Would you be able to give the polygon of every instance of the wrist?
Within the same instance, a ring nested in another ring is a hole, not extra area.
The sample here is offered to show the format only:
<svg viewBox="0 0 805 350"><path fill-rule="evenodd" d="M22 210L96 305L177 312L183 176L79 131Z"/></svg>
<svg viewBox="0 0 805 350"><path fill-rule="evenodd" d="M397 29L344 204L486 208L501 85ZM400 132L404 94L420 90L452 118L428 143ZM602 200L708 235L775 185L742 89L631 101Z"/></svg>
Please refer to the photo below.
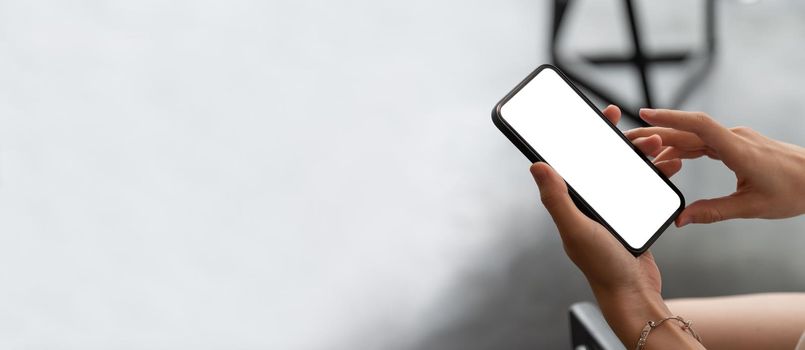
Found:
<svg viewBox="0 0 805 350"><path fill-rule="evenodd" d="M598 290L594 289L594 293L604 316L614 332L624 344L628 348L634 347L640 337L640 332L649 320L656 321L672 315L659 292L650 290L632 290L616 291ZM700 348L700 344L675 323L669 323L652 332L649 340L652 349L661 349L665 348L674 349Z"/></svg>
<svg viewBox="0 0 805 350"><path fill-rule="evenodd" d="M672 315L659 292L647 290L621 290L617 291L605 290L597 290L594 288L593 290L602 312L613 330L624 343L631 344L625 341L632 338L638 339L640 331L647 321L660 319Z"/></svg>

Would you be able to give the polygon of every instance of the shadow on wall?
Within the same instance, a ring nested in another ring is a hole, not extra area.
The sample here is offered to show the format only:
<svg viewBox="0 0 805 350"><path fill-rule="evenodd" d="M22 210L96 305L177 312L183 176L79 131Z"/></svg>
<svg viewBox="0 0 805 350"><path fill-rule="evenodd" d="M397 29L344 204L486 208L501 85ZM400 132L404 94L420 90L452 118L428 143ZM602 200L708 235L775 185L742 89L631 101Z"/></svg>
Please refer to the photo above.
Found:
<svg viewBox="0 0 805 350"><path fill-rule="evenodd" d="M539 232L545 232L544 238L532 241L529 245L513 246L509 252L499 252L507 259L499 271L471 271L451 290L431 312L440 312L428 318L445 320L420 340L414 348L419 350L452 349L534 349L570 347L567 310L571 303L581 300L592 300L592 295L583 276L566 257L555 226L543 215L538 227L524 227L522 218L513 218L511 230L515 230L518 235L523 233L535 235ZM476 296L470 299L467 295Z"/></svg>
<svg viewBox="0 0 805 350"><path fill-rule="evenodd" d="M595 300L583 276L565 255L556 229L545 214L541 213L537 226L514 217L508 231L516 235L546 233L542 239L533 240L531 244L514 245L507 251L498 252L505 260L502 269L491 271L472 270L437 303L429 320L442 320L411 348L416 350L547 349L570 349L569 321L567 311L572 302ZM805 290L805 275L794 259L779 255L763 253L775 247L786 247L786 240L793 235L799 236L795 228L802 224L800 218L786 221L736 221L712 225L698 225L695 229L683 232L670 228L653 251L663 274L663 291L666 298L715 296L746 293L800 291ZM758 246L754 244L756 237L746 237L737 231L735 226L748 226L783 231L766 239L766 245ZM713 249L730 240L730 249Z"/></svg>

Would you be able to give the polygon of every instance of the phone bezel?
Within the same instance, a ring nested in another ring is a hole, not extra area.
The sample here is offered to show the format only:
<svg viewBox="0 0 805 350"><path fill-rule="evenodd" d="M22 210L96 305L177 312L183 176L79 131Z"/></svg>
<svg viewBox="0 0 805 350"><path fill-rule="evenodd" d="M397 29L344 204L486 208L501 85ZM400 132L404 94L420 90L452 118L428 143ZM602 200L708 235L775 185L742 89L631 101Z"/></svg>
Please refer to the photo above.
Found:
<svg viewBox="0 0 805 350"><path fill-rule="evenodd" d="M599 110L570 80L561 70L551 64L543 64L532 72L496 104L492 112L492 120L497 127L532 163L544 161L540 155L512 128L500 114L501 107L506 103L543 70L550 69L557 73L595 113L607 123L610 127L667 185L677 194L680 203L678 207L666 221L646 242L642 247L636 248L631 247L575 190L568 184L568 191L576 206L589 217L603 225L633 256L638 256L647 251L650 247L668 227L685 207L685 199L681 192L666 176L659 171L650 160L631 143L620 130L605 117Z"/></svg>

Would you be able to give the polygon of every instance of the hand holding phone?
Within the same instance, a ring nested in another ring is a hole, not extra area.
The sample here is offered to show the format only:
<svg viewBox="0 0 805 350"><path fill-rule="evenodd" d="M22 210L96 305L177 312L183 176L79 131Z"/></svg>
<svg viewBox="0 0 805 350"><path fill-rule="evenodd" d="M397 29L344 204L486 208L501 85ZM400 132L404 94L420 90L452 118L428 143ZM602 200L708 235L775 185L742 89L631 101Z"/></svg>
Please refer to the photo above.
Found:
<svg viewBox="0 0 805 350"><path fill-rule="evenodd" d="M601 225L584 215L575 206L567 191L566 183L550 166L543 162L532 164L531 170L540 189L540 195L545 206L551 214L559 230L566 253L586 277L602 312L611 328L624 344L633 344L637 335L648 320L661 319L672 314L661 295L661 275L650 251L635 258ZM652 341L673 344L673 348L704 349L693 338L683 332L682 334L665 334L663 340L656 338Z"/></svg>
<svg viewBox="0 0 805 350"><path fill-rule="evenodd" d="M543 162L536 162L530 168L539 187L540 197L557 225L566 253L584 274L609 325L624 344L631 344L644 325L645 320L660 319L671 314L661 295L661 275L650 251L635 258L629 251L625 250L619 241L601 225L583 214L575 205L569 195L567 186L564 181L550 166ZM653 134L634 138L633 144L643 153L657 155L663 148L658 136ZM686 334L671 335L666 334L669 338L662 340L654 339L676 347L699 348L694 339ZM659 162L658 167L666 176L670 176L680 170L681 163L678 159ZM610 123L617 124L620 118L620 110L614 106L610 106L601 111Z"/></svg>
<svg viewBox="0 0 805 350"><path fill-rule="evenodd" d="M655 274L656 267L650 264L642 267L633 267L634 257L602 226L582 213L575 205L570 197L564 180L547 164L543 162L533 163L530 170L539 188L540 198L557 226L567 254L588 277L591 283L607 290L614 290L639 286L650 289L660 287L653 285L654 278L649 278L645 281L632 278L635 270L644 270L639 275L651 277ZM653 136L635 139L634 143L644 154L657 154L663 147ZM617 124L621 116L620 110L615 106L609 106L601 112L612 124ZM659 167L666 176L671 176L680 170L680 163L676 161L676 165ZM651 256L650 252L640 256L647 258ZM600 261L610 262L602 265Z"/></svg>

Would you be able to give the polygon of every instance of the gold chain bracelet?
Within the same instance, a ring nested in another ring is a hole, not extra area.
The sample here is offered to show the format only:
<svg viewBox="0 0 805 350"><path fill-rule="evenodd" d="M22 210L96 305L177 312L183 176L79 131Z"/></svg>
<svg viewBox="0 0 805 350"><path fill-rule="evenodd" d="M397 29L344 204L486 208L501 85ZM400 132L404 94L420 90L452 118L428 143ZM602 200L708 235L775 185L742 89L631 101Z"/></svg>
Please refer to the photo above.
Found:
<svg viewBox="0 0 805 350"><path fill-rule="evenodd" d="M645 348L647 341L648 336L651 330L662 325L665 321L672 320L676 320L682 323L682 329L685 331L690 333L695 339L701 343L701 339L692 327L692 321L686 320L679 316L671 316L660 320L656 322L651 320L647 322L646 326L642 329L639 340L637 344L636 350L641 350Z"/></svg>

